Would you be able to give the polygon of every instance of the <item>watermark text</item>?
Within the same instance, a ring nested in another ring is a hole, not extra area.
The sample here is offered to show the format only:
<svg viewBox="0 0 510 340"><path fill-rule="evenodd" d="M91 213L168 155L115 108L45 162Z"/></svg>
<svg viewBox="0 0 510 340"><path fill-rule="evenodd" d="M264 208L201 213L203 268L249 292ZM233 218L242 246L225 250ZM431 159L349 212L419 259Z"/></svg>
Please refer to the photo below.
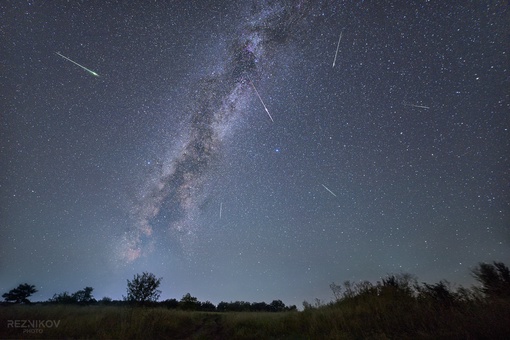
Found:
<svg viewBox="0 0 510 340"><path fill-rule="evenodd" d="M53 328L58 328L60 324L61 320L25 320L19 319L21 320L7 320L7 328L19 328L23 330L23 333L43 333L44 329Z"/></svg>

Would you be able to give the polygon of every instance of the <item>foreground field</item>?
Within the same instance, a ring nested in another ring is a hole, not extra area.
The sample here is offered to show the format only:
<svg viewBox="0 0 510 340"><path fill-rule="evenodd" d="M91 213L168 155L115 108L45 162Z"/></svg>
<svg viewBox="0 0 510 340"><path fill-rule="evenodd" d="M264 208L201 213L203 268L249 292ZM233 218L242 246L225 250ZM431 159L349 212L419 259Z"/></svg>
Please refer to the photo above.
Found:
<svg viewBox="0 0 510 340"><path fill-rule="evenodd" d="M365 303L333 304L300 312L265 313L245 312L241 313L191 312L159 308L134 308L118 306L74 306L50 305L8 306L0 307L0 338L46 339L61 338L104 339L274 339L349 339L354 338L377 339L397 338L402 339L433 339L441 338L456 339L477 338L497 339L510 338L510 309L507 302L499 302L443 308L398 302L383 303L379 301L375 304Z"/></svg>

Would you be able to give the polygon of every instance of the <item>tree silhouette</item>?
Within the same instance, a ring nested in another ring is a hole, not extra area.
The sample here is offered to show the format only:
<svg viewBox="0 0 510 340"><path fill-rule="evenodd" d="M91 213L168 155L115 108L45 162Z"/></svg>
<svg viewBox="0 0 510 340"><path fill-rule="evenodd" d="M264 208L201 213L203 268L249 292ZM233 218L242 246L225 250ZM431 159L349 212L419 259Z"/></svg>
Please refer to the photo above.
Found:
<svg viewBox="0 0 510 340"><path fill-rule="evenodd" d="M161 293L161 291L157 289L161 282L162 278L156 278L154 274L145 272L144 271L142 275L138 274L135 275L132 281L127 280L127 297L125 297L126 301L142 303L150 302L154 302L158 300Z"/></svg>
<svg viewBox="0 0 510 340"><path fill-rule="evenodd" d="M190 293L186 293L182 298L179 305L184 310L196 310L200 305L197 298L196 297L192 297Z"/></svg>
<svg viewBox="0 0 510 340"><path fill-rule="evenodd" d="M112 303L112 298L106 296L104 297L100 300L99 301L100 305L101 304L107 305Z"/></svg>
<svg viewBox="0 0 510 340"><path fill-rule="evenodd" d="M229 311L229 303L222 301L217 305L217 311L221 312L225 312Z"/></svg>
<svg viewBox="0 0 510 340"><path fill-rule="evenodd" d="M305 310L309 310L314 309L313 305L307 301L305 299L302 304L303 304L304 311Z"/></svg>
<svg viewBox="0 0 510 340"><path fill-rule="evenodd" d="M280 300L273 300L269 306L270 306L270 310L274 312L280 312L285 310L285 304Z"/></svg>
<svg viewBox="0 0 510 340"><path fill-rule="evenodd" d="M76 291L73 295L73 299L78 303L86 304L90 303L95 302L95 300L92 296L93 287L86 287L82 290Z"/></svg>
<svg viewBox="0 0 510 340"><path fill-rule="evenodd" d="M86 287L83 289L71 294L66 291L62 293L58 294L54 294L53 297L48 300L48 302L56 303L69 304L88 304L97 302L92 296L93 287Z"/></svg>
<svg viewBox="0 0 510 340"><path fill-rule="evenodd" d="M11 290L7 293L5 293L1 296L5 299L6 302L23 303L27 304L31 302L27 298L38 291L37 290L34 285L30 285L26 283L22 284L21 283L18 287Z"/></svg>
<svg viewBox="0 0 510 340"><path fill-rule="evenodd" d="M503 262L493 262L493 264L481 263L471 271L473 276L482 286L478 289L489 298L510 298L510 270Z"/></svg>
<svg viewBox="0 0 510 340"><path fill-rule="evenodd" d="M200 303L200 310L203 311L216 311L216 307L215 306L212 302L208 301L205 301Z"/></svg>
<svg viewBox="0 0 510 340"><path fill-rule="evenodd" d="M71 304L76 302L71 294L69 294L66 290L65 292L58 294L55 293L52 298L51 298L47 301L53 303L67 304Z"/></svg>
<svg viewBox="0 0 510 340"><path fill-rule="evenodd" d="M263 302L253 302L251 305L251 310L254 311L260 312L267 311L269 310L269 306L267 303Z"/></svg>
<svg viewBox="0 0 510 340"><path fill-rule="evenodd" d="M177 309L179 306L179 302L174 298L170 299L168 299L162 302L161 301L161 306L162 305L169 309Z"/></svg>

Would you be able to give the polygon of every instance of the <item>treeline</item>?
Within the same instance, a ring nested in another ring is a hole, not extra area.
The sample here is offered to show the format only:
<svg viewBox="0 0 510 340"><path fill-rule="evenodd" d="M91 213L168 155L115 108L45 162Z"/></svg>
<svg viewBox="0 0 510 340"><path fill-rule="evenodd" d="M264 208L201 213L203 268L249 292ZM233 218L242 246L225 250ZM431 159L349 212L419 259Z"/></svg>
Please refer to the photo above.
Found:
<svg viewBox="0 0 510 340"><path fill-rule="evenodd" d="M175 310L211 312L274 312L297 311L296 305L287 306L280 300L274 300L270 303L262 302L251 302L242 301L226 302L222 301L217 306L209 301L202 302L188 293L181 300L173 299L169 299L161 301L157 301L147 302L142 305L145 307L158 307ZM47 301L30 303L34 305L50 305L54 304L63 305L87 305L110 306L139 306L140 304L124 300L113 300L109 297L105 297L99 300L92 298L85 300L67 292L56 294ZM3 305L12 303L2 302Z"/></svg>
<svg viewBox="0 0 510 340"><path fill-rule="evenodd" d="M368 281L353 282L345 281L342 286L332 283L330 287L336 300L327 304L317 299L314 304L304 301L303 305L305 310L322 307L333 306L382 304L389 301L409 305L416 304L445 307L449 307L477 303L486 303L498 300L510 300L510 269L501 262L493 262L493 264L481 263L470 272L480 285L470 288L459 287L455 288L448 281L444 280L434 284L423 283L419 284L414 276L410 274L389 275L374 284ZM217 306L209 301L202 302L188 292L180 300L174 299L158 301L161 292L158 288L163 278L157 278L151 273L136 274L132 280L127 280L127 295L120 301L115 301L108 297L97 300L93 297L93 287L86 287L73 293L65 292L56 294L42 304L106 305L163 307L170 309L190 311L221 312L273 312L296 311L296 305L287 306L280 300L274 300L270 303L237 301L233 302L220 302ZM37 292L35 286L25 283L2 295L6 304L30 304L28 297Z"/></svg>
<svg viewBox="0 0 510 340"><path fill-rule="evenodd" d="M14 313L24 320L37 320L42 315L49 319L61 320L66 327L44 329L44 337L49 338L153 338L258 339L281 338L342 339L510 339L510 269L499 261L491 264L482 263L470 271L478 284L469 288L454 285L444 280L431 284L417 281L415 276L408 274L389 275L374 283L367 281L334 283L330 285L335 300L327 303L316 299L314 304L304 301L304 312L275 313L296 310L295 306L286 307L280 300L274 300L270 303L237 301L233 302L221 302L216 306L209 301L202 302L188 293L179 300L171 299L160 301L157 287L160 281L150 274L138 275L129 283L127 294L120 302L106 297L96 301L92 295L93 290L90 286L73 293L56 294L46 302L36 303L41 307L23 306L30 304L27 298L36 288L31 285L25 284L2 295L10 305L22 305L9 308L0 308L0 324L7 324ZM0 326L0 338L16 338L20 336L19 329L9 327L3 334ZM83 308L79 305L118 306L123 308ZM51 304L71 304L77 307L53 308ZM180 311L217 312L213 313L197 313ZM258 313L231 313L227 312L262 312Z"/></svg>
<svg viewBox="0 0 510 340"><path fill-rule="evenodd" d="M209 301L200 301L188 293L179 300L173 298L161 301L153 301L142 303L146 307L163 307L169 309L189 311L220 312L272 312L295 311L298 309L295 305L287 306L280 300L274 300L270 303L262 302L254 302L252 303L243 301L227 302L222 301L217 306ZM87 300L82 298L76 298L76 294L70 294L66 292L54 296L43 304L55 304L96 305L127 306L140 305L139 303L125 300L113 300L107 297L97 300L91 298Z"/></svg>
<svg viewBox="0 0 510 340"><path fill-rule="evenodd" d="M169 299L162 301L158 301L161 293L159 289L162 280L151 273L145 272L141 274L136 274L132 280L127 280L127 295L123 297L123 301L113 301L110 297L105 297L98 301L92 295L93 287L87 287L74 293L65 292L56 294L44 303L48 304L107 305L119 305L161 307L190 311L205 311L210 312L214 311L225 312L247 312L251 311L264 312L273 312L294 311L298 309L295 305L287 306L280 300L274 300L269 304L262 302L257 302L251 303L242 301L228 302L220 302L217 307L210 301L201 302L195 297L188 293L183 296L179 302L177 299ZM28 297L37 292L34 285L30 285L25 283L12 290L8 293L3 294L6 303L19 303L30 304Z"/></svg>
<svg viewBox="0 0 510 340"><path fill-rule="evenodd" d="M192 311L215 312L273 312L296 311L297 307L295 305L287 306L280 300L274 300L270 303L262 302L254 302L252 303L243 301L227 302L220 302L216 307L212 302L208 301L201 302L189 293L185 294L180 300L174 299L169 299L161 301L146 301L142 303L125 298L122 300L113 300L107 296L97 301L92 295L93 287L87 287L74 293L65 292L53 295L53 297L44 302L30 303L26 297L21 302L21 299L11 300L6 300L3 304L23 303L28 304L57 305L81 305L126 306L160 307L175 310Z"/></svg>
<svg viewBox="0 0 510 340"><path fill-rule="evenodd" d="M175 299L169 299L152 305L156 306L159 305L171 309L175 309L197 311L207 311L230 312L272 312L295 311L298 309L295 305L287 306L280 300L273 300L269 305L265 302L254 302L252 303L243 301L227 302L222 301L216 306L209 301L201 302L196 299L198 298L192 297L188 292L179 302Z"/></svg>

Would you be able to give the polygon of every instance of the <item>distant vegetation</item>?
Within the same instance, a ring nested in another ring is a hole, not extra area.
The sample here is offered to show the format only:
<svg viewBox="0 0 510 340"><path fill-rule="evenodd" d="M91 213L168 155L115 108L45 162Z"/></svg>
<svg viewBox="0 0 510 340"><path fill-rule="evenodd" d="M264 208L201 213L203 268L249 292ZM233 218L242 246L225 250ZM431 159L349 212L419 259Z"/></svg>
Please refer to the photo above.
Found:
<svg viewBox="0 0 510 340"><path fill-rule="evenodd" d="M21 284L16 288L13 289L8 292L3 294L2 296L5 300L5 302L20 303L31 303L28 299L30 296L37 292L37 290L34 285L30 285L26 283L25 284Z"/></svg>
<svg viewBox="0 0 510 340"><path fill-rule="evenodd" d="M87 304L96 303L97 301L93 298L92 294L93 288L91 287L86 287L82 290L80 290L72 294L65 292L58 294L54 294L53 297L47 301L51 303L66 304Z"/></svg>
<svg viewBox="0 0 510 340"><path fill-rule="evenodd" d="M364 281L354 283L347 281L340 285L333 283L330 286L335 300L326 304L317 299L314 304L304 301L304 312L297 312L296 306L286 306L281 300L275 300L268 304L264 302L221 302L216 306L209 301L201 302L187 292L180 300L172 299L157 302L154 298L160 294L158 288L161 280L151 274L145 273L128 282L128 294L123 301L112 301L109 297L96 301L92 296L92 288L88 287L75 293L56 294L46 303L29 304L26 284L17 288L18 296L12 291L3 295L6 301L0 309L0 338L22 337L27 338L182 338L205 339L242 338L254 339L267 338L365 338L369 339L404 338L480 338L497 339L510 338L510 272L507 266L498 261L492 264L480 263L471 273L480 285L470 288L456 287L444 280L434 284L419 283L415 277L409 274L390 275L375 283ZM14 315L16 320L60 320L59 326L34 329L12 327ZM137 295L139 289L146 292L143 296ZM139 299L130 298L130 293L139 297Z"/></svg>

